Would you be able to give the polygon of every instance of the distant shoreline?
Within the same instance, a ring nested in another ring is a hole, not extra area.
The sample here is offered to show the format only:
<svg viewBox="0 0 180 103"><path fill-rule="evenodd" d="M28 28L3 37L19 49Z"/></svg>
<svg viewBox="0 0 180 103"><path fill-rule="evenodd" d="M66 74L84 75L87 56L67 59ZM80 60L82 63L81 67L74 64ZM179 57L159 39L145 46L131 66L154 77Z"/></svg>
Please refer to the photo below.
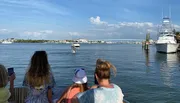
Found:
<svg viewBox="0 0 180 103"><path fill-rule="evenodd" d="M117 40L115 41L111 40L113 41L98 40L89 40L85 39L69 40L40 40L24 39L19 39L9 38L11 39L1 40L0 39L0 43L4 42L5 41L15 43L43 43L48 44L48 43L63 44L70 44L76 42L76 43L89 44L142 44L142 41L132 40L129 39L125 40L121 39L123 40Z"/></svg>

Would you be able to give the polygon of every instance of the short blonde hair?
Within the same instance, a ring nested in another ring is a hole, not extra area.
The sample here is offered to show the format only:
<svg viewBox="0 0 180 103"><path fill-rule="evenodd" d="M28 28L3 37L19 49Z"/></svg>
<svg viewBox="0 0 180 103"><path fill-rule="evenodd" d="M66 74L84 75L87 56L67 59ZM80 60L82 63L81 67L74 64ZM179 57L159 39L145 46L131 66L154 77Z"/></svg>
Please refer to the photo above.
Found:
<svg viewBox="0 0 180 103"><path fill-rule="evenodd" d="M7 85L8 81L8 73L4 65L0 64L0 88L3 87L5 87Z"/></svg>

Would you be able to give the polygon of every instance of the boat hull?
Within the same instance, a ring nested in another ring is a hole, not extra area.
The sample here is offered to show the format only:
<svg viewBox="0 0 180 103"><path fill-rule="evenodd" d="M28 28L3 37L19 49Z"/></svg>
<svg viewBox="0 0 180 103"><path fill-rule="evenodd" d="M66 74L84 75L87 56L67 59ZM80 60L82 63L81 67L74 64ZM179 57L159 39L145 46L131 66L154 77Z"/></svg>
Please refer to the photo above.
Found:
<svg viewBox="0 0 180 103"><path fill-rule="evenodd" d="M79 46L71 46L74 47L81 47Z"/></svg>
<svg viewBox="0 0 180 103"><path fill-rule="evenodd" d="M76 43L77 44L72 44L72 47L80 47L80 44Z"/></svg>
<svg viewBox="0 0 180 103"><path fill-rule="evenodd" d="M3 41L2 44L12 44L12 42Z"/></svg>
<svg viewBox="0 0 180 103"><path fill-rule="evenodd" d="M173 53L177 52L177 49L179 45L178 43L174 44L175 43L158 43L157 42L156 47L157 52L168 53Z"/></svg>

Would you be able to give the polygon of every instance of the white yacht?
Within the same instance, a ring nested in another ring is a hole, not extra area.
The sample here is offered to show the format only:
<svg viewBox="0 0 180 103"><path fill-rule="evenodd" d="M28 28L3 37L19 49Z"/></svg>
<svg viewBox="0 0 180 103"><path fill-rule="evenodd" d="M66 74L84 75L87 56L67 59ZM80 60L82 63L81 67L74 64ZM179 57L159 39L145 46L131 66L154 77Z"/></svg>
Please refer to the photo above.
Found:
<svg viewBox="0 0 180 103"><path fill-rule="evenodd" d="M172 25L170 19L171 18L165 17L164 16L162 23L162 24L159 29L158 34L158 40L156 42L156 48L157 52L170 53L178 52L177 51L177 49L179 45L177 42L176 37L175 39L175 34L174 34Z"/></svg>
<svg viewBox="0 0 180 103"><path fill-rule="evenodd" d="M10 41L5 40L1 43L4 44L12 44L12 42Z"/></svg>
<svg viewBox="0 0 180 103"><path fill-rule="evenodd" d="M78 43L72 43L71 47L72 51L72 53L76 53L77 49L81 48L80 47L80 44Z"/></svg>

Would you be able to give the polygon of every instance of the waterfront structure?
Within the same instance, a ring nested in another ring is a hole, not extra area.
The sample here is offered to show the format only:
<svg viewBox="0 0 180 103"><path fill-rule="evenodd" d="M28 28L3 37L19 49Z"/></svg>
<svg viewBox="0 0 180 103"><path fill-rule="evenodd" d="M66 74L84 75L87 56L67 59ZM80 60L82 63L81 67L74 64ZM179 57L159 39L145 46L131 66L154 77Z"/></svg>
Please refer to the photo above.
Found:
<svg viewBox="0 0 180 103"><path fill-rule="evenodd" d="M88 43L88 40L86 39L77 39L76 41L80 43Z"/></svg>

